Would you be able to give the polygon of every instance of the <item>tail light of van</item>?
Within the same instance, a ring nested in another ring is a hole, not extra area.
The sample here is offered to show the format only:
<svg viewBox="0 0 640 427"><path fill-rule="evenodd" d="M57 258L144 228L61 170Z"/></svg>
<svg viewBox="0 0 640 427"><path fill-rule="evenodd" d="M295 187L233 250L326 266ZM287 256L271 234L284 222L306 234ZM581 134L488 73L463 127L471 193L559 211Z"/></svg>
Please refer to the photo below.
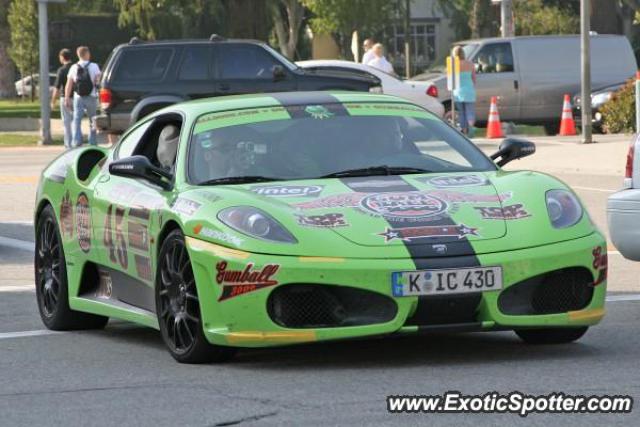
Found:
<svg viewBox="0 0 640 427"><path fill-rule="evenodd" d="M635 154L635 140L630 145L628 150L625 169L625 177L623 187L626 188L633 188L633 166Z"/></svg>
<svg viewBox="0 0 640 427"><path fill-rule="evenodd" d="M101 88L99 92L99 98L101 109L106 109L110 107L112 102L112 93L110 89L106 88Z"/></svg>
<svg viewBox="0 0 640 427"><path fill-rule="evenodd" d="M438 88L434 85L430 85L426 90L426 94L432 97L437 98L438 96Z"/></svg>

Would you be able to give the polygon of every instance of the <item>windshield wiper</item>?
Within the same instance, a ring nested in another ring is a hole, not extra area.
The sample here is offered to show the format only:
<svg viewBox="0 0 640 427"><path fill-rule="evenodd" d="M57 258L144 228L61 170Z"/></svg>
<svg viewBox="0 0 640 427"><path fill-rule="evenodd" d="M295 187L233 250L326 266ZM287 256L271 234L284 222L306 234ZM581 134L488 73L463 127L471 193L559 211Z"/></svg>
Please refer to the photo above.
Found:
<svg viewBox="0 0 640 427"><path fill-rule="evenodd" d="M433 172L425 169L409 167L394 167L386 165L379 165L381 166L376 166L364 168L350 169L329 174L319 177L322 178L329 178L352 177L366 176L387 175L412 174Z"/></svg>
<svg viewBox="0 0 640 427"><path fill-rule="evenodd" d="M237 184L259 182L263 182L276 181L280 179L262 176L249 176L236 176L220 178L212 179L198 183L198 185L204 185L227 184Z"/></svg>

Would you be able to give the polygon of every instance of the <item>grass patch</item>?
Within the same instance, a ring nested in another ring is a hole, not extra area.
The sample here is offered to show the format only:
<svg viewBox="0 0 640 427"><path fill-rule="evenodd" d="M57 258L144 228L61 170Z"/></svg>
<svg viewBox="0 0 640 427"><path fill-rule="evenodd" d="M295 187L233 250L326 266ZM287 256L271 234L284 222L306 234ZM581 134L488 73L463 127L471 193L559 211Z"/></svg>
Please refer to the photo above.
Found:
<svg viewBox="0 0 640 427"><path fill-rule="evenodd" d="M25 100L19 99L4 100L0 100L0 118L40 118L40 104L38 100L32 102L27 97ZM59 117L59 108L57 107L52 111L53 117Z"/></svg>
<svg viewBox="0 0 640 427"><path fill-rule="evenodd" d="M545 129L543 126L521 125L516 125L516 135L531 136L546 136Z"/></svg>
<svg viewBox="0 0 640 427"><path fill-rule="evenodd" d="M36 146L40 138L39 135L16 134L12 133L0 133L0 147L19 146ZM60 138L53 138L53 145L63 145L63 140Z"/></svg>

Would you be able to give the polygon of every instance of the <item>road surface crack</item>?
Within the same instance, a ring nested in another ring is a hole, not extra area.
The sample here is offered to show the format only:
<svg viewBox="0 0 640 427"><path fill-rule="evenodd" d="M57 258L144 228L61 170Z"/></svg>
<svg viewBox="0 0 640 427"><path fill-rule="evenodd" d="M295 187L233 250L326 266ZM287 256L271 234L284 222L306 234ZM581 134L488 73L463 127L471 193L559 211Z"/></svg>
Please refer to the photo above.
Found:
<svg viewBox="0 0 640 427"><path fill-rule="evenodd" d="M238 419L229 421L225 421L217 423L212 426L216 427L220 427L238 425L242 423L247 422L257 421L265 418L274 416L278 414L277 410L276 412L272 412L263 414L259 414Z"/></svg>

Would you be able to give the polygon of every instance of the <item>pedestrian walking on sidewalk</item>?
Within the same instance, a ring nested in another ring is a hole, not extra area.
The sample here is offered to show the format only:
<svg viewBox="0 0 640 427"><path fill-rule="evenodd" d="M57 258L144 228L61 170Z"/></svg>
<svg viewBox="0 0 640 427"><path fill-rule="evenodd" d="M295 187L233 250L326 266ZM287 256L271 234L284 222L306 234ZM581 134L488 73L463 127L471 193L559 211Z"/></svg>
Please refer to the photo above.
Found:
<svg viewBox="0 0 640 427"><path fill-rule="evenodd" d="M456 46L453 50L453 56L460 59L460 85L453 91L453 95L456 111L459 116L460 125L462 132L470 137L473 137L475 122L475 112L476 92L475 88L476 78L474 64L466 59L462 46Z"/></svg>
<svg viewBox="0 0 640 427"><path fill-rule="evenodd" d="M65 104L67 108L73 108L73 132L72 147L82 146L83 138L81 127L81 123L85 113L89 119L90 125L90 133L88 141L89 145L96 145L96 125L95 118L97 110L97 87L101 73L100 69L97 64L90 61L91 57L89 48L85 46L81 46L77 48L78 62L72 65L68 73L67 82L65 89Z"/></svg>
<svg viewBox="0 0 640 427"><path fill-rule="evenodd" d="M382 44L378 43L372 47L373 57L366 64L389 74L395 74L392 64L385 58L384 53L384 48Z"/></svg>
<svg viewBox="0 0 640 427"><path fill-rule="evenodd" d="M60 110L64 133L63 138L65 148L71 148L72 144L72 134L71 125L73 117L73 111L67 108L65 104L65 89L67 81L67 77L72 64L72 54L70 50L65 48L59 52L59 60L61 64L56 73L56 79L54 85L53 93L51 99L51 110L55 109L56 102L58 103Z"/></svg>

